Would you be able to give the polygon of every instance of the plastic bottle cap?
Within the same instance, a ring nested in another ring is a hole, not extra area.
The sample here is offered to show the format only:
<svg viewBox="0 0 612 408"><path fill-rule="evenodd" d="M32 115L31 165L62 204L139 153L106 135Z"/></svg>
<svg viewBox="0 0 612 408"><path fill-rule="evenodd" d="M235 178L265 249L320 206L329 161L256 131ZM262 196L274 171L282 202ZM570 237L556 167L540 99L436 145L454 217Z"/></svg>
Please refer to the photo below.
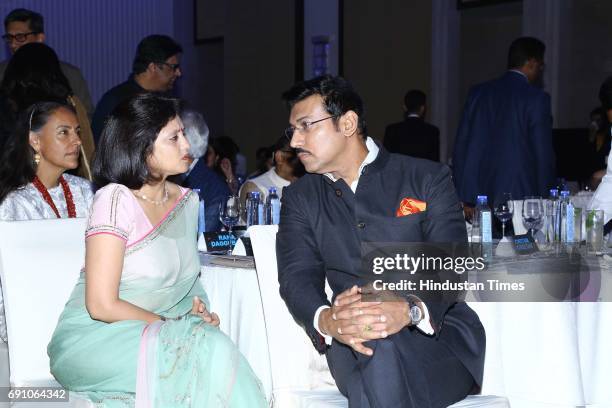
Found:
<svg viewBox="0 0 612 408"><path fill-rule="evenodd" d="M276 187L269 187L269 193L276 193Z"/></svg>
<svg viewBox="0 0 612 408"><path fill-rule="evenodd" d="M558 197L559 193L558 189L554 188L549 190L551 198L552 197Z"/></svg>
<svg viewBox="0 0 612 408"><path fill-rule="evenodd" d="M477 196L477 203L480 204L486 204L488 200L488 197L485 195L481 195Z"/></svg>
<svg viewBox="0 0 612 408"><path fill-rule="evenodd" d="M562 190L560 193L561 197L569 197L570 195L570 191L566 190Z"/></svg>

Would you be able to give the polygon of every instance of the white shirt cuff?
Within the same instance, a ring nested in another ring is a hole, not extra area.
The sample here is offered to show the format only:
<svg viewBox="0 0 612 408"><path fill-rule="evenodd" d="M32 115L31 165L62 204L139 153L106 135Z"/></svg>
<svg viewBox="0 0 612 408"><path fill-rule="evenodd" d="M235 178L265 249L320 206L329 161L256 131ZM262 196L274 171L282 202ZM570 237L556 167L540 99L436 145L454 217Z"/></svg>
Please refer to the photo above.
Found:
<svg viewBox="0 0 612 408"><path fill-rule="evenodd" d="M431 324L428 309L425 303L421 302L422 307L423 305L424 316L422 320L416 325L417 329L424 333L428 335L433 335L435 332Z"/></svg>
<svg viewBox="0 0 612 408"><path fill-rule="evenodd" d="M322 332L319 328L318 324L319 318L320 313L324 310L330 308L330 307L326 305L323 305L319 307L315 313L314 318L313 325L317 332L323 336L327 345L331 345L332 341L332 336L327 335Z"/></svg>

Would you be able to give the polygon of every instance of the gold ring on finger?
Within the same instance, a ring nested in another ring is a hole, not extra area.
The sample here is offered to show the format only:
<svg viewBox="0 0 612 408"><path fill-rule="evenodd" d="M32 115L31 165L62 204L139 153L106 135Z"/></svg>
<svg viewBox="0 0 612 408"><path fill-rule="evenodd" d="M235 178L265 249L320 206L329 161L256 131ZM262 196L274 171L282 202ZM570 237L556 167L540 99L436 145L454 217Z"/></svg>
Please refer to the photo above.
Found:
<svg viewBox="0 0 612 408"><path fill-rule="evenodd" d="M363 329L364 332L368 332L372 330L372 327L368 324L366 324Z"/></svg>

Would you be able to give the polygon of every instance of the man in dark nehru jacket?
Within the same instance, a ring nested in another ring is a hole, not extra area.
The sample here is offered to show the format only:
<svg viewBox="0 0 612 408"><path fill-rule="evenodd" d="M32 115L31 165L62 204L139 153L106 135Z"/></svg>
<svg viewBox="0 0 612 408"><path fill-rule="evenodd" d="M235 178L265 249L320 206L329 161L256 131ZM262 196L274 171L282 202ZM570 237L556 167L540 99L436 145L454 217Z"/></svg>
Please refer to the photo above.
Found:
<svg viewBox="0 0 612 408"><path fill-rule="evenodd" d="M296 84L282 95L290 109L289 126L286 133L308 173L284 190L277 244L280 292L294 318L303 326L318 351L326 354L330 369L340 390L348 398L350 407L445 407L478 390L482 381L485 345L485 333L478 317L465 303L439 301L431 302L408 296L397 301L367 302L362 297L361 242L467 242L464 220L448 167L435 162L389 153L367 136L362 101L349 82L339 77L323 76ZM324 290L326 278L334 294L333 305L328 300Z"/></svg>

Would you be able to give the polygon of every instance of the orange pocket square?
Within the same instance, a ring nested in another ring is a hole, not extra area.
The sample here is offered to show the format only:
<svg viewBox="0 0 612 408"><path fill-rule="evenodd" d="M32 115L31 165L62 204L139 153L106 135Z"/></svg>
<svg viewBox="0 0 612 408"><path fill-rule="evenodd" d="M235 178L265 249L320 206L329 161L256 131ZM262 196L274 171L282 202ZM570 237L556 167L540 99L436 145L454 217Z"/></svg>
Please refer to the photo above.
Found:
<svg viewBox="0 0 612 408"><path fill-rule="evenodd" d="M426 202L425 202L412 198L405 197L401 202L396 212L396 217L401 217L425 211L427 206Z"/></svg>

